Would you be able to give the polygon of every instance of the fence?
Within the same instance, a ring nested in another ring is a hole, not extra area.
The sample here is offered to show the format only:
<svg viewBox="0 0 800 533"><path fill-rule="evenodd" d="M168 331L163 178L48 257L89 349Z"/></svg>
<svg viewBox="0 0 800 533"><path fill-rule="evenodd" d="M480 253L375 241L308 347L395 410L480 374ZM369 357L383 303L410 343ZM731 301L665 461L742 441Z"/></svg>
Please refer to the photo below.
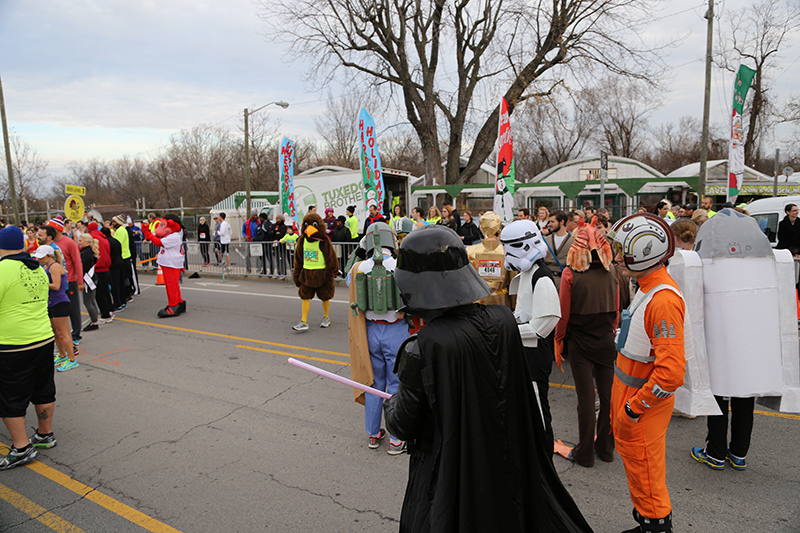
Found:
<svg viewBox="0 0 800 533"><path fill-rule="evenodd" d="M185 241L185 268L190 271L217 273L225 277L230 275L239 276L261 276L280 279L291 278L293 269L293 249L283 243L275 242L230 242L227 255L222 253L222 247L219 243L209 242ZM348 258L358 245L357 241L346 243L333 243L339 262L340 273L337 278L341 279ZM148 241L137 243L138 262L151 259L158 253L159 247ZM149 261L141 265L146 269L156 270L155 261Z"/></svg>

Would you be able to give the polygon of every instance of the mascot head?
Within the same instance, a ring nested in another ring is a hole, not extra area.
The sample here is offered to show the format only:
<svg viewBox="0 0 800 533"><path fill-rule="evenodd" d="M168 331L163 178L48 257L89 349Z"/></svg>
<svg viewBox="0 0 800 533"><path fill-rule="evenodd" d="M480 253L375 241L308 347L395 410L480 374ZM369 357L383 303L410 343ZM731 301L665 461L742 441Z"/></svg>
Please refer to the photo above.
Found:
<svg viewBox="0 0 800 533"><path fill-rule="evenodd" d="M182 230L183 227L179 219L175 215L169 214L158 220L158 225L153 233L160 239Z"/></svg>
<svg viewBox="0 0 800 533"><path fill-rule="evenodd" d="M317 213L311 213L304 216L302 223L301 234L300 238L308 239L312 241L320 241L327 240L326 231L325 232L326 226L322 218Z"/></svg>

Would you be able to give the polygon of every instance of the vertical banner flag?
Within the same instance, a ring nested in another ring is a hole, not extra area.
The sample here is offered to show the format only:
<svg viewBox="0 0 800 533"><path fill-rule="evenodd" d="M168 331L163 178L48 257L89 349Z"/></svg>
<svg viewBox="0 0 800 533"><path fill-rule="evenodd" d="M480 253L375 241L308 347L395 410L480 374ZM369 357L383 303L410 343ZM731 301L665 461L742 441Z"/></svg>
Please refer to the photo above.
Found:
<svg viewBox="0 0 800 533"><path fill-rule="evenodd" d="M294 164L294 147L292 141L284 137L280 145L279 158L280 187L281 207L281 214L284 218L284 222L288 224L288 219L293 220L294 228L298 227L296 203L295 203L293 182Z"/></svg>
<svg viewBox="0 0 800 533"><path fill-rule="evenodd" d="M359 139L361 148L360 157L363 185L364 199L367 209L373 200L379 213L383 213L384 195L384 187L381 163L376 140L375 126L373 117L362 107L359 117Z"/></svg>
<svg viewBox="0 0 800 533"><path fill-rule="evenodd" d="M727 195L728 201L735 202L741 188L745 166L744 153L745 134L743 128L742 117L745 98L756 71L740 64L735 81L733 95L733 103L731 119L731 135L729 149L728 174L728 191Z"/></svg>
<svg viewBox="0 0 800 533"><path fill-rule="evenodd" d="M513 155L513 143L507 102L503 96L502 100L499 121L497 168L494 202L494 211L502 218L503 224L508 224L514 220L513 210L515 186L515 165Z"/></svg>

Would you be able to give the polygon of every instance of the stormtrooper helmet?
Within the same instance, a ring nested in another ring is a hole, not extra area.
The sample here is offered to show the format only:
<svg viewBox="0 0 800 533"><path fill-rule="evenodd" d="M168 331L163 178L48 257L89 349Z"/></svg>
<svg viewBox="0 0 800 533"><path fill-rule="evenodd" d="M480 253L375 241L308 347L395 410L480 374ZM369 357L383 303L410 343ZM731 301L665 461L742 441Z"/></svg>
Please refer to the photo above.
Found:
<svg viewBox="0 0 800 533"><path fill-rule="evenodd" d="M535 222L528 220L517 220L505 227L500 234L500 240L504 247L506 269L525 272L531 268L534 262L545 257L547 252L547 246Z"/></svg>

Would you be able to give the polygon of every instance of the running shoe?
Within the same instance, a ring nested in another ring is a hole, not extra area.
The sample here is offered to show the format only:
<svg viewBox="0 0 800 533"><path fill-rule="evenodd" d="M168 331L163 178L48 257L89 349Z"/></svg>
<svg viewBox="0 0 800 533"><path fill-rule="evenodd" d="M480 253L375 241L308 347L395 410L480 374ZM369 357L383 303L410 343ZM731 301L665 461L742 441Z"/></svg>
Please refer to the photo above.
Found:
<svg viewBox="0 0 800 533"><path fill-rule="evenodd" d="M737 470L744 470L747 468L746 461L744 457L740 458L730 453L730 450L728 450L727 455L727 460L731 463L731 467Z"/></svg>
<svg viewBox="0 0 800 533"><path fill-rule="evenodd" d="M120 312L125 310L128 304L124 303L123 304L119 306L114 309L115 312Z"/></svg>
<svg viewBox="0 0 800 533"><path fill-rule="evenodd" d="M77 339L73 339L73 343L74 347L77 347L80 343L81 339L79 338Z"/></svg>
<svg viewBox="0 0 800 533"><path fill-rule="evenodd" d="M74 361L68 361L55 369L59 372L64 372L70 370L79 366L79 362L72 360Z"/></svg>
<svg viewBox="0 0 800 533"><path fill-rule="evenodd" d="M301 332L306 331L310 328L309 327L308 322L300 321L299 323L291 327L295 331Z"/></svg>
<svg viewBox="0 0 800 533"><path fill-rule="evenodd" d="M375 449L379 448L381 442L384 438L386 434L384 429L380 429L379 434L377 437L370 436L368 445L370 449Z"/></svg>
<svg viewBox="0 0 800 533"><path fill-rule="evenodd" d="M37 430L29 439L30 444L35 448L48 449L55 447L57 445L57 441L52 433L48 435L40 435Z"/></svg>
<svg viewBox="0 0 800 533"><path fill-rule="evenodd" d="M390 442L388 446L388 455L398 455L407 452L407 445L406 441L400 441L397 445Z"/></svg>
<svg viewBox="0 0 800 533"><path fill-rule="evenodd" d="M38 456L38 451L29 445L22 450L18 450L12 447L7 455L0 460L0 470L5 470L28 463Z"/></svg>
<svg viewBox="0 0 800 533"><path fill-rule="evenodd" d="M708 455L703 448L699 447L693 447L691 453L692 457L697 461L705 465L714 470L720 470L724 469L725 464L724 460L718 460Z"/></svg>
<svg viewBox="0 0 800 533"><path fill-rule="evenodd" d="M59 356L54 359L54 366L59 366L63 364L68 361L69 361L68 357L64 356Z"/></svg>
<svg viewBox="0 0 800 533"><path fill-rule="evenodd" d="M322 328L326 328L330 326L331 324L331 322L329 318L328 317L324 317L321 323L320 327Z"/></svg>
<svg viewBox="0 0 800 533"><path fill-rule="evenodd" d="M97 324L90 324L83 328L83 332L99 330L99 325Z"/></svg>
<svg viewBox="0 0 800 533"><path fill-rule="evenodd" d="M110 323L114 320L114 316L111 316L107 318L100 318L98 321L99 324L106 324Z"/></svg>

